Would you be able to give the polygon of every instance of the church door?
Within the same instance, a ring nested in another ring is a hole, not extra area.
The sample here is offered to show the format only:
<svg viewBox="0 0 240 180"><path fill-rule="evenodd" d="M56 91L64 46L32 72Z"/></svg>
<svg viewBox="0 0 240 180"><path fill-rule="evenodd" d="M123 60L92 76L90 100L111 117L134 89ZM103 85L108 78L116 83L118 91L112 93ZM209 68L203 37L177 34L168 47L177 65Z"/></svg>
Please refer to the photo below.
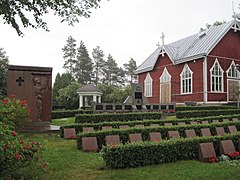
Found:
<svg viewBox="0 0 240 180"><path fill-rule="evenodd" d="M229 78L228 83L228 101L237 101L238 99L238 81L236 80L230 80Z"/></svg>
<svg viewBox="0 0 240 180"><path fill-rule="evenodd" d="M171 103L171 76L168 71L166 67L165 67L163 72L160 78L160 103Z"/></svg>

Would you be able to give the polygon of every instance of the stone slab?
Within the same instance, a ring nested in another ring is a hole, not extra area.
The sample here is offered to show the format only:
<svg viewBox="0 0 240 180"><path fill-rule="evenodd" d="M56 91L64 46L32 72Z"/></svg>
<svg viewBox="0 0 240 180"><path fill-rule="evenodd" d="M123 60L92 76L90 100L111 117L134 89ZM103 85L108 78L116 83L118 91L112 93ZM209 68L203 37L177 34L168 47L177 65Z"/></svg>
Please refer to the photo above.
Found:
<svg viewBox="0 0 240 180"><path fill-rule="evenodd" d="M217 137L218 136L223 136L225 133L224 128L222 127L215 127Z"/></svg>
<svg viewBox="0 0 240 180"><path fill-rule="evenodd" d="M177 131L168 131L168 136L170 139L175 138L180 138L179 132Z"/></svg>
<svg viewBox="0 0 240 180"><path fill-rule="evenodd" d="M135 134L129 134L129 142L141 142L142 140L142 138L141 133L137 133Z"/></svg>
<svg viewBox="0 0 240 180"><path fill-rule="evenodd" d="M94 128L92 127L83 127L83 132L93 132L94 130Z"/></svg>
<svg viewBox="0 0 240 180"><path fill-rule="evenodd" d="M204 136L212 136L211 132L209 128L202 128L201 131L201 135Z"/></svg>
<svg viewBox="0 0 240 180"><path fill-rule="evenodd" d="M213 123L219 123L219 120L212 120Z"/></svg>
<svg viewBox="0 0 240 180"><path fill-rule="evenodd" d="M136 128L144 128L144 125L140 124L139 125L135 125Z"/></svg>
<svg viewBox="0 0 240 180"><path fill-rule="evenodd" d="M201 124L209 124L209 122L207 121L201 121Z"/></svg>
<svg viewBox="0 0 240 180"><path fill-rule="evenodd" d="M198 124L198 122L196 121L190 121L190 124L193 125Z"/></svg>
<svg viewBox="0 0 240 180"><path fill-rule="evenodd" d="M95 137L82 137L82 147L83 151L98 151L98 149L97 138Z"/></svg>
<svg viewBox="0 0 240 180"><path fill-rule="evenodd" d="M204 162L208 162L210 157L216 157L215 149L214 148L213 143L200 143L199 146L198 153L198 157L199 161Z"/></svg>
<svg viewBox="0 0 240 180"><path fill-rule="evenodd" d="M159 124L150 124L151 127L159 126Z"/></svg>
<svg viewBox="0 0 240 180"><path fill-rule="evenodd" d="M239 121L238 118L232 118L232 121L237 122Z"/></svg>
<svg viewBox="0 0 240 180"><path fill-rule="evenodd" d="M229 119L222 119L222 122L229 122Z"/></svg>
<svg viewBox="0 0 240 180"><path fill-rule="evenodd" d="M236 126L228 126L228 129L230 133L234 133L238 131L237 130Z"/></svg>
<svg viewBox="0 0 240 180"><path fill-rule="evenodd" d="M119 129L126 129L130 127L127 125L121 125L120 124Z"/></svg>
<svg viewBox="0 0 240 180"><path fill-rule="evenodd" d="M106 145L112 145L110 146L114 145L112 146L120 144L120 139L119 135L107 135L106 138Z"/></svg>
<svg viewBox="0 0 240 180"><path fill-rule="evenodd" d="M196 134L194 129L187 129L189 130L185 130L185 134L187 138L194 137L196 137Z"/></svg>
<svg viewBox="0 0 240 180"><path fill-rule="evenodd" d="M186 125L186 123L184 122L178 122L178 125Z"/></svg>
<svg viewBox="0 0 240 180"><path fill-rule="evenodd" d="M102 130L108 130L112 129L112 126L102 126Z"/></svg>
<svg viewBox="0 0 240 180"><path fill-rule="evenodd" d="M224 140L220 141L220 154L225 154L226 155L231 153L235 153L236 151L233 143L232 140Z"/></svg>
<svg viewBox="0 0 240 180"><path fill-rule="evenodd" d="M161 133L159 132L151 132L150 134L149 132L150 141L153 142L160 142L162 139Z"/></svg>
<svg viewBox="0 0 240 180"><path fill-rule="evenodd" d="M164 123L164 126L173 126L173 124L171 123Z"/></svg>
<svg viewBox="0 0 240 180"><path fill-rule="evenodd" d="M76 132L75 128L64 128L64 138L67 139L72 139L76 138Z"/></svg>

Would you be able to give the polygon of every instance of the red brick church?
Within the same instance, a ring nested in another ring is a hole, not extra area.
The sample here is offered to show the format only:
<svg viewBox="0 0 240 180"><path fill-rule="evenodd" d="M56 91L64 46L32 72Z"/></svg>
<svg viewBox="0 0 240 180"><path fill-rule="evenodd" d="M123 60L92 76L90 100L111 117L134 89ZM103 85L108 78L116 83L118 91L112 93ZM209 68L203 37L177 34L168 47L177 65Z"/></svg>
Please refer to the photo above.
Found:
<svg viewBox="0 0 240 180"><path fill-rule="evenodd" d="M159 47L140 65L136 71L138 75L138 82L143 84L144 94L148 99L150 103L183 103L189 101L193 101L201 104L220 103L222 104L232 102L236 102L238 99L238 95L240 72L240 24L239 20L234 20L229 22L219 25L172 43Z"/></svg>

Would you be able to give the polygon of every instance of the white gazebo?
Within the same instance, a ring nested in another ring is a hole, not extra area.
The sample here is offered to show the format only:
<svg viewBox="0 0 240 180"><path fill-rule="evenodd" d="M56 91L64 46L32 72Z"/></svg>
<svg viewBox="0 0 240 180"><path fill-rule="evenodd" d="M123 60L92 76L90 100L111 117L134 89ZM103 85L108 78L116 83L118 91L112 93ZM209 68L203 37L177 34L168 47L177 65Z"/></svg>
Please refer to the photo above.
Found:
<svg viewBox="0 0 240 180"><path fill-rule="evenodd" d="M86 85L80 88L76 91L79 96L79 108L81 108L85 106L89 106L88 103L88 98L91 97L93 98L93 102L97 103L101 103L101 97L103 93L99 90L98 89L94 84L89 84L87 85Z"/></svg>

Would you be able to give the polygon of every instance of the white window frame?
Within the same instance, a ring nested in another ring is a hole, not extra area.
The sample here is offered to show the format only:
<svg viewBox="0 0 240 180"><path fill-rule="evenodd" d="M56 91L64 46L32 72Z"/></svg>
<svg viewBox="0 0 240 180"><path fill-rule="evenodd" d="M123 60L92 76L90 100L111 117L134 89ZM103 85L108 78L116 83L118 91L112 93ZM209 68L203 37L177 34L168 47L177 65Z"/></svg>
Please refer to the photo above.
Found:
<svg viewBox="0 0 240 180"><path fill-rule="evenodd" d="M160 79L160 83L167 83L171 82L171 76L166 67L165 67L162 74L159 79Z"/></svg>
<svg viewBox="0 0 240 180"><path fill-rule="evenodd" d="M188 64L185 64L183 69L180 75L181 83L181 94L192 94L193 88L193 73L189 67Z"/></svg>
<svg viewBox="0 0 240 180"><path fill-rule="evenodd" d="M211 69L210 70L210 76L211 88L211 92L221 93L224 92L223 75L224 72L217 58L216 59ZM215 69L217 65L218 69L216 71ZM217 74L213 74L213 72L216 73L217 71ZM216 83L217 82L219 83Z"/></svg>
<svg viewBox="0 0 240 180"><path fill-rule="evenodd" d="M152 83L153 79L151 77L150 73L147 73L146 77L144 81L144 96L148 97L152 97Z"/></svg>
<svg viewBox="0 0 240 180"><path fill-rule="evenodd" d="M239 75L239 72L234 61L233 60L229 67L227 71L226 71L228 79L229 78L234 79L238 79Z"/></svg>

